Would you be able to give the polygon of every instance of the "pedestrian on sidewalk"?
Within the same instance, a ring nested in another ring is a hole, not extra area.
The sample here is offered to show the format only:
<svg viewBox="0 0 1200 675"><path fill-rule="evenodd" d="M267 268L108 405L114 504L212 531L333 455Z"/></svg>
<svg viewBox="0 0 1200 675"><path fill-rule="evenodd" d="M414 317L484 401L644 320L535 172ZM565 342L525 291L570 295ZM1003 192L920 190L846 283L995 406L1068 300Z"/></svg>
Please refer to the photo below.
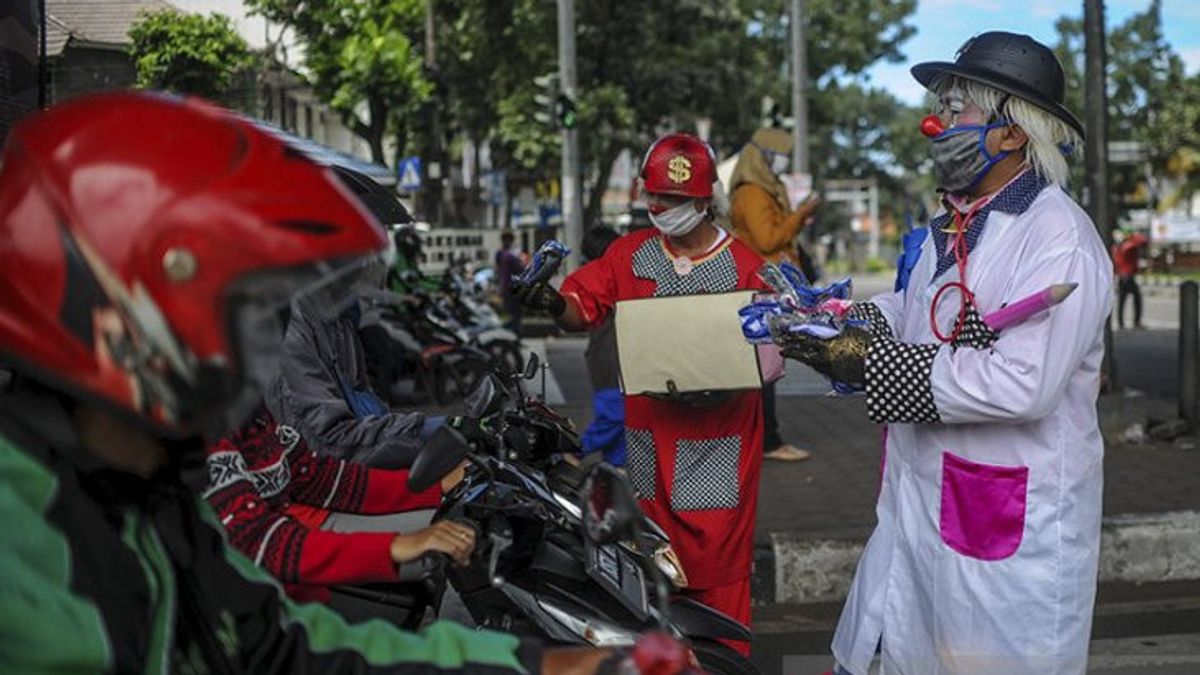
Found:
<svg viewBox="0 0 1200 675"><path fill-rule="evenodd" d="M814 195L791 210L787 188L780 177L789 168L792 145L791 134L781 129L764 128L756 131L741 151L730 181L731 221L734 235L772 263L787 261L799 266L797 234L810 221L819 201ZM775 383L763 387L764 427L764 458L792 462L810 459L811 453L784 441L780 434L776 410Z"/></svg>
<svg viewBox="0 0 1200 675"><path fill-rule="evenodd" d="M626 466L626 456L624 400L620 387L620 377L614 320L610 314L597 329L589 332L588 343L584 353L592 388L593 418L581 438L584 453L601 452L606 462L618 467ZM603 225L594 226L585 236L581 252L586 262L600 259L611 244L620 238L620 234L611 228Z"/></svg>
<svg viewBox="0 0 1200 675"><path fill-rule="evenodd" d="M1134 307L1134 328L1142 329L1142 296L1136 276L1138 271L1141 252L1147 243L1147 239L1142 233L1119 231L1121 239L1112 246L1114 269L1118 279L1117 323L1119 329L1125 328L1125 314L1126 300L1132 295Z"/></svg>
<svg viewBox="0 0 1200 675"><path fill-rule="evenodd" d="M637 395L625 396L627 458L626 471L641 497L641 507L664 529L681 560L688 579L688 594L748 626L750 622L750 584L754 526L762 455L763 416L760 392L753 390L733 393L701 406L689 401ZM639 178L654 228L638 231L613 242L602 256L566 277L560 292L545 284L520 289L527 307L549 312L561 328L574 331L598 329L621 300L765 289L757 274L763 262L760 256L714 223L712 209L716 189L720 191L711 147L692 135L677 133L661 137L649 148L641 165ZM734 642L730 646L748 655L748 643Z"/></svg>
<svg viewBox="0 0 1200 675"><path fill-rule="evenodd" d="M1084 128L1063 103L1065 77L1053 51L1025 35L990 31L966 41L953 62L919 63L912 75L937 97L936 113L923 121L944 210L933 218L906 288L857 305L855 313L870 322L867 330L851 328L829 341L781 335L785 355L805 362L834 379L864 386L869 417L888 426L882 485L877 504L878 523L864 551L833 641L833 654L844 672L865 675L880 649L885 672L965 674L1048 673L1082 675L1086 670L1100 541L1103 443L1096 413L1104 327L1111 306L1112 267L1093 222L1064 190L1069 171L1064 147L1080 145ZM979 318L1059 283L1079 284L1067 300L997 334Z"/></svg>
<svg viewBox="0 0 1200 675"><path fill-rule="evenodd" d="M495 255L495 275L503 308L509 320L504 325L516 335L521 336L521 325L524 311L522 305L513 295L512 282L523 272L525 265L521 258L520 251L514 246L515 236L512 231L506 231L501 234L501 247Z"/></svg>

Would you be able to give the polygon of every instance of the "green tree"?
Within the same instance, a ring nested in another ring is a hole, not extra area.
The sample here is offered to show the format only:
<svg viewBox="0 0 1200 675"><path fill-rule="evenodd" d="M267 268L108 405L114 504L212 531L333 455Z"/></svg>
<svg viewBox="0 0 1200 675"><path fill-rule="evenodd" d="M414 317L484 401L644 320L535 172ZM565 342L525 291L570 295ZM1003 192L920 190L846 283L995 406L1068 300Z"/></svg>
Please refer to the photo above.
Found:
<svg viewBox="0 0 1200 675"><path fill-rule="evenodd" d="M215 14L207 16L183 13L168 9L142 14L128 32L132 44L129 49L137 68L137 86L196 95L226 102L239 77L254 67L256 59L245 42L234 30L226 17Z"/></svg>
<svg viewBox="0 0 1200 675"><path fill-rule="evenodd" d="M788 37L784 0L745 0L720 4L695 0L597 0L577 4L577 55L579 124L584 174L585 223L597 218L613 161L624 148L639 152L663 130L690 128L700 117L712 120L712 140L720 150L737 150L761 123L760 102L765 94L785 101L788 89L786 69ZM534 77L557 71L555 5L534 0L450 0L439 3L439 45L455 44L439 65L454 117L477 139L492 138L494 160L524 181L558 174L558 133L535 120ZM880 58L899 59L898 47L914 30L902 21L915 9L915 0L888 2L881 0L813 0L806 4L809 20L809 59L815 92L837 79L855 75ZM814 138L826 132L830 124L812 103Z"/></svg>
<svg viewBox="0 0 1200 675"><path fill-rule="evenodd" d="M421 34L424 5L423 0L246 0L247 7L271 20L291 28L303 45L305 66L317 95L339 113L353 132L368 142L374 161L385 164L384 141L389 132L395 136L400 153L405 147L412 119L434 88L425 74L420 53L415 46Z"/></svg>
<svg viewBox="0 0 1200 675"><path fill-rule="evenodd" d="M1133 141L1143 143L1155 180L1148 184L1145 165L1117 165L1110 168L1110 192L1118 196L1118 208L1123 210L1160 206L1162 177L1172 175L1194 186L1200 166L1190 158L1200 153L1200 76L1187 77L1182 61L1165 40L1162 29L1161 2L1154 0L1145 11L1130 16L1125 22L1111 28L1107 35L1108 136L1110 141ZM1084 45L1082 19L1062 16L1055 24L1059 39L1055 49L1067 75L1067 104L1073 111L1082 112L1084 108ZM1083 172L1082 161L1074 167L1073 181L1082 186Z"/></svg>

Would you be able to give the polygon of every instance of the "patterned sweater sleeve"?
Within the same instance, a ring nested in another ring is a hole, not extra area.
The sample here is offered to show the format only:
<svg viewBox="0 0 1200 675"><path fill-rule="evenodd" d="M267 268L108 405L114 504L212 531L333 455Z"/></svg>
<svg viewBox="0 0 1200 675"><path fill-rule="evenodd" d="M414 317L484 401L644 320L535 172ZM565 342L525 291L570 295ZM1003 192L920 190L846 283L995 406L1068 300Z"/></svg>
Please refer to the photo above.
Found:
<svg viewBox="0 0 1200 675"><path fill-rule="evenodd" d="M288 515L280 502L267 499L261 495L253 473L247 468L243 457L226 438L209 449L208 460L210 483L203 496L216 512L231 544L257 564L285 583L312 585L390 581L397 579L397 569L391 558L390 547L394 533L334 533L312 529Z"/></svg>
<svg viewBox="0 0 1200 675"><path fill-rule="evenodd" d="M292 489L289 495L293 501L339 512L365 514L388 514L426 508L435 508L440 502L442 494L439 485L417 494L407 488L408 470L372 469L357 463L320 455L303 445L300 439L289 455L292 471Z"/></svg>

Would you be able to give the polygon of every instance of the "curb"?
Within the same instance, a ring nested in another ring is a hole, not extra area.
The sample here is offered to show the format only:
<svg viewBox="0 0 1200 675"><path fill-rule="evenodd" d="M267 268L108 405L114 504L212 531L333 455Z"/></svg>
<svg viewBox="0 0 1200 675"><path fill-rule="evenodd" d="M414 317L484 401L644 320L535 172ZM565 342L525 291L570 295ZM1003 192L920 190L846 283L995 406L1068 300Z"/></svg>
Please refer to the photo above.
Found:
<svg viewBox="0 0 1200 675"><path fill-rule="evenodd" d="M1101 548L1098 574L1100 583L1118 582L1135 583L1193 580L1200 580L1200 512L1188 511L1146 514L1117 515L1104 518L1101 530ZM841 602L847 594L866 540L861 532L826 538L811 538L795 533L771 533L769 546L761 546L756 550L753 588L755 601L761 603L796 603Z"/></svg>

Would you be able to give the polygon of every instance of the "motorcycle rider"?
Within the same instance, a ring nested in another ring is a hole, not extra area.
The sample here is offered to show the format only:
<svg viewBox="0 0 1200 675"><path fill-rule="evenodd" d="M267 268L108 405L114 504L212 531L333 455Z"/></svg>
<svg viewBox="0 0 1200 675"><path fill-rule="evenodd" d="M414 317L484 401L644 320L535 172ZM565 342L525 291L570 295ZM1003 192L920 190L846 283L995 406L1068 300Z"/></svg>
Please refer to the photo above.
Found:
<svg viewBox="0 0 1200 675"><path fill-rule="evenodd" d="M0 357L16 374L0 405L0 651L0 660L10 672L355 673L589 673L616 666L605 650L546 650L508 635L437 623L418 636L379 621L352 626L320 605L296 605L282 597L275 581L225 544L217 521L181 481L181 466L203 451L204 441L236 426L257 404L279 352L280 312L296 289L321 285L342 268L381 249L384 235L328 173L240 118L209 104L163 96L124 92L75 99L18 124L9 139L0 174Z"/></svg>
<svg viewBox="0 0 1200 675"><path fill-rule="evenodd" d="M407 468L414 461L424 440L445 422L474 438L480 433L478 421L391 409L374 391L366 366L366 351L359 333L360 295L380 292L387 269L380 259L375 259L347 268L335 279L318 290L297 295L291 303L290 316L283 342L279 370L264 397L271 415L281 423L295 428L310 446L319 452L376 468L393 469Z"/></svg>
<svg viewBox="0 0 1200 675"><path fill-rule="evenodd" d="M462 468L445 476L436 487L416 493L407 488L408 471L377 469L319 454L309 449L296 430L276 423L264 408L251 421L211 445L207 451L208 484L203 494L222 522L231 544L281 581L291 598L328 601L328 585L398 582L402 568L429 552L443 552L459 564L466 564L475 542L474 529L445 520L430 526L430 510L437 507L443 494L462 479ZM380 520L373 532L337 525L338 515L353 515L365 521Z"/></svg>

